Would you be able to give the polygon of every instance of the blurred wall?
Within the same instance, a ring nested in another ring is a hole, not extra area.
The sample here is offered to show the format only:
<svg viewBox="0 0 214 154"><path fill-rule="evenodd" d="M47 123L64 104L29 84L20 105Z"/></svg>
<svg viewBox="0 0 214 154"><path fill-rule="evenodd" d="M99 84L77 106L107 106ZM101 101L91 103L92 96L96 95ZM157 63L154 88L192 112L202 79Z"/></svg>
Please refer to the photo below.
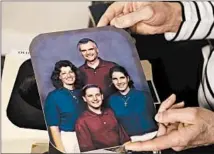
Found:
<svg viewBox="0 0 214 154"><path fill-rule="evenodd" d="M88 7L92 2L2 2L2 50L1 48L2 54L8 53L13 49L28 49L29 44L33 38L37 35L41 33L45 33L55 31L61 31L68 30L85 28L88 26L89 18L89 12Z"/></svg>
<svg viewBox="0 0 214 154"><path fill-rule="evenodd" d="M87 28L89 21L89 12L88 7L91 2L2 2L2 30L1 34L2 44L1 49L2 55L6 55L12 51L17 50L24 50L28 51L29 45L32 39L39 34L48 32L69 30L76 29ZM2 139L2 153L30 153L32 144L40 142L48 142L48 135L46 131L33 130L29 129L25 129L17 127L11 123L8 119L6 115L6 110L7 106L14 83L16 74L19 66L23 59L17 56L14 60L14 56L9 54L8 59L6 56L6 61L2 76L2 86L1 113L1 119L2 123L1 134L3 134Z"/></svg>

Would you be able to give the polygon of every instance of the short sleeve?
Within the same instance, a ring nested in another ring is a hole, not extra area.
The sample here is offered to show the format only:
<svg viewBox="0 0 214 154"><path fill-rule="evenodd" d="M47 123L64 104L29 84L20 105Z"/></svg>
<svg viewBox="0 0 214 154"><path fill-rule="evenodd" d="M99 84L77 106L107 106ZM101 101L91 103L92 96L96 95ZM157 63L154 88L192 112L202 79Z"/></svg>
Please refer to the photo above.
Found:
<svg viewBox="0 0 214 154"><path fill-rule="evenodd" d="M44 109L45 119L48 126L59 126L60 122L60 114L56 104L56 99L55 101L54 96L53 94L49 94L46 99L44 106Z"/></svg>

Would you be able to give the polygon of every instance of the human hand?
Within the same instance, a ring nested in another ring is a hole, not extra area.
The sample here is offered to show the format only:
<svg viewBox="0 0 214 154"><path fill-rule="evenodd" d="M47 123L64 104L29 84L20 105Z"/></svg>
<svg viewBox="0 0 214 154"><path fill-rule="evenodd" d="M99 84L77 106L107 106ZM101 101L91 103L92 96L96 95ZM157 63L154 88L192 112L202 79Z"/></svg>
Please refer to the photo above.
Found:
<svg viewBox="0 0 214 154"><path fill-rule="evenodd" d="M158 34L166 32L177 32L181 23L182 19L182 11L181 6L179 3L171 2L114 2L112 5L111 4L101 18L97 26L99 27L108 25L109 24L114 26L118 28L127 28L129 27L133 32L141 34Z"/></svg>
<svg viewBox="0 0 214 154"><path fill-rule="evenodd" d="M171 109L174 109L183 108L185 104L183 103L185 102L176 103L175 105L176 100L176 96L177 95L173 94L172 95L168 97L165 101L162 102L158 110L158 113ZM158 128L157 136L161 136L165 134L170 132L172 130L178 127L178 123L168 125L168 123L160 123L158 124L159 126L159 130Z"/></svg>
<svg viewBox="0 0 214 154"><path fill-rule="evenodd" d="M135 142L128 144L125 145L126 150L141 151L153 151L162 150L164 149L171 148L176 151L180 151L186 149L199 146L213 144L214 142L214 124L213 117L214 119L214 114L213 112L203 108L196 108L192 107L190 108L176 109L172 109L158 113L156 117L156 120L161 123L167 123L174 124L178 123L177 127L176 127L165 134L158 137L152 140L147 141L143 142Z"/></svg>

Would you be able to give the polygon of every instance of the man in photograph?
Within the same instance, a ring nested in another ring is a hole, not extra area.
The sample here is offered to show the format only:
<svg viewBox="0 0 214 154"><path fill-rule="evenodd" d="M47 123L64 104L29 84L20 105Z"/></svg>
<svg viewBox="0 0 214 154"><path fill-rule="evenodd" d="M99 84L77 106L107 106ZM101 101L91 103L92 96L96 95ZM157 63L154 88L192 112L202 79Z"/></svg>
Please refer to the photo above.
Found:
<svg viewBox="0 0 214 154"><path fill-rule="evenodd" d="M103 98L102 90L96 85L87 85L83 88L82 92L82 95L84 100L87 104L88 109L81 115L77 121L75 128L81 152L88 151L105 148L115 146L121 145L130 140L129 136L127 134L124 130L123 128L117 121L112 110L108 108L101 108L103 101L104 96Z"/></svg>
<svg viewBox="0 0 214 154"><path fill-rule="evenodd" d="M114 89L111 89L109 76L108 75L110 69L116 65L118 65L116 63L104 60L103 59L99 57L99 50L97 45L95 41L88 38L83 38L78 42L77 46L81 54L85 60L85 63L81 66L80 67L81 72L83 73L85 85L88 84L94 84L99 86L102 90L104 94L105 98L106 98L110 95L115 92Z"/></svg>

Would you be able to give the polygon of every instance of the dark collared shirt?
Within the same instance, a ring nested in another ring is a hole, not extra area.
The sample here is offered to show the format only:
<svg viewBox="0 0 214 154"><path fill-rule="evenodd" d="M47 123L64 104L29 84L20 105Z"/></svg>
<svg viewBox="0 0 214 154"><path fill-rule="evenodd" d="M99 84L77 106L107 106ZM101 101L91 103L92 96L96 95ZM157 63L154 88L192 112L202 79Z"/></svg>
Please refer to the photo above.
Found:
<svg viewBox="0 0 214 154"><path fill-rule="evenodd" d="M111 94L115 92L114 89L111 88L111 82L109 76L109 70L117 64L109 61L102 60L100 57L99 59L99 64L95 69L88 66L86 61L79 69L83 74L84 82L85 86L87 84L93 84L97 85L101 88L104 93L105 97L107 97Z"/></svg>
<svg viewBox="0 0 214 154"><path fill-rule="evenodd" d="M97 114L89 110L86 111L81 115L76 124L76 132L81 152L104 148L109 147L120 145L130 140L129 136L127 134L122 127L117 121L113 112L111 109L107 109L103 110L102 114Z"/></svg>

